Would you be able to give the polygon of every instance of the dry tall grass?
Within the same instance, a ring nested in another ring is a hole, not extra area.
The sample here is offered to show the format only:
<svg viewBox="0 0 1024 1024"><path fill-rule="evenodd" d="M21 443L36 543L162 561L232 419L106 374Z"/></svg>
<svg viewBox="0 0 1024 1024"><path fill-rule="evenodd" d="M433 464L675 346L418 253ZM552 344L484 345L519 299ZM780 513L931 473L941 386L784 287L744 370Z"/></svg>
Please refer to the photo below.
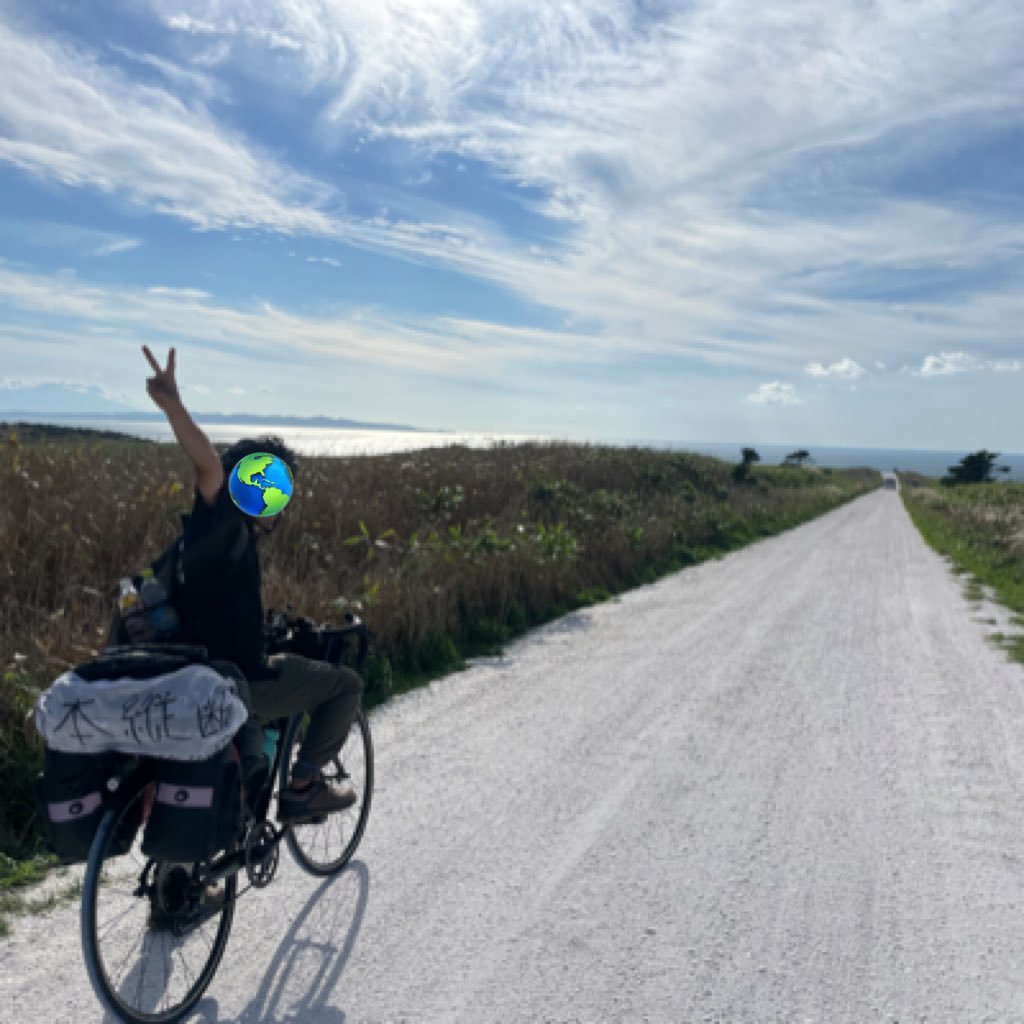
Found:
<svg viewBox="0 0 1024 1024"><path fill-rule="evenodd" d="M880 482L874 471L818 471L756 467L745 485L733 480L731 465L692 454L565 444L530 444L480 450L456 447L376 457L302 458L296 480L296 494L274 535L261 541L265 604L335 621L344 607L357 604L376 636L368 687L370 701L382 699L393 687L451 667L466 653L496 644L537 622L814 516ZM32 844L30 784L39 756L38 742L25 716L36 693L64 669L95 654L106 635L120 576L138 571L173 539L193 497L191 469L177 446L107 440L26 443L18 439L0 448L0 664L4 672L0 698L0 850L23 851Z"/></svg>

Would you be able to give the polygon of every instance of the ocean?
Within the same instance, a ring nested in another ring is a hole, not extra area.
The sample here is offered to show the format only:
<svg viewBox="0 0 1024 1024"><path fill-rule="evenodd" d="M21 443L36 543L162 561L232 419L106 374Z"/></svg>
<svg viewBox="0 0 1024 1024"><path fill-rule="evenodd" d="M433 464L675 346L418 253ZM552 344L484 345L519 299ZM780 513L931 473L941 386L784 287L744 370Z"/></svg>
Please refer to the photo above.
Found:
<svg viewBox="0 0 1024 1024"><path fill-rule="evenodd" d="M655 447L696 451L734 462L739 461L741 448L747 446L755 448L765 464L781 464L788 454L801 448L809 451L816 466L837 468L871 467L885 473L894 470L913 471L929 476L940 477L975 448L956 451L830 447L805 444L796 445L756 444L727 444L716 442L672 442L667 444L653 443ZM998 474L998 479L1024 480L1024 454L1001 453L997 465L1007 465L1011 471L1007 474Z"/></svg>
<svg viewBox="0 0 1024 1024"><path fill-rule="evenodd" d="M202 427L214 443L230 443L244 436L277 434L299 454L333 456L374 455L459 444L474 447L485 447L501 442L511 443L567 439L521 434L450 432L432 432L293 426L253 422L232 424L207 424ZM780 464L789 453L800 448L808 450L816 466L837 468L868 467L884 472L899 470L913 471L932 476L941 476L973 449L954 451L815 446L806 442L790 445L696 441L632 440L621 444L646 446L663 450L693 451L734 462L739 462L742 447L749 446L757 450L764 465ZM173 441L173 433L166 422L62 418L47 416L32 419L39 421L122 432L159 441ZM998 464L1010 466L1009 474L999 474L999 479L1024 480L1024 454L1002 453Z"/></svg>

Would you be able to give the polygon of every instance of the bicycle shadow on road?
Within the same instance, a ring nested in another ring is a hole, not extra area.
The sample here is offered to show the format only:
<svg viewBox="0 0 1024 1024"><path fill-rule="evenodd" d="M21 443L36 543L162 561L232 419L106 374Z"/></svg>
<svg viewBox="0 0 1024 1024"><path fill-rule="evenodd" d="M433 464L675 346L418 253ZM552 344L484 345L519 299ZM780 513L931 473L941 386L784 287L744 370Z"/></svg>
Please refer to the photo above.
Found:
<svg viewBox="0 0 1024 1024"><path fill-rule="evenodd" d="M361 861L353 861L340 876L328 879L314 891L280 943L255 996L232 1024L344 1024L346 1013L327 1003L339 982L355 947L369 901L370 877L368 867ZM215 999L204 999L195 1010L194 1024L213 1024L220 1020ZM345 919L350 918L346 932ZM354 894L346 891L354 886Z"/></svg>

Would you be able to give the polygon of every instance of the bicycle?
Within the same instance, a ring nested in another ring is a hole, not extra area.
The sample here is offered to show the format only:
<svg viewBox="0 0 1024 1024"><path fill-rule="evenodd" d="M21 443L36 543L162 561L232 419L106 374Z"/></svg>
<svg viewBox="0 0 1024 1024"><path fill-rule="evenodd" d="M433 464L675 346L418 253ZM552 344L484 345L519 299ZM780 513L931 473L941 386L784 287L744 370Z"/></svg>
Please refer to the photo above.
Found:
<svg viewBox="0 0 1024 1024"><path fill-rule="evenodd" d="M301 869L321 878L342 872L356 851L367 825L373 790L373 748L368 722L361 709L340 753L322 772L327 781L350 778L360 798L350 809L298 825L275 825L268 816L274 793L288 785L290 766L298 751L308 720L306 713L268 723L280 736L267 782L244 817L238 841L206 862L187 864L157 861L142 855L138 839L153 791L145 760L131 759L107 782L111 797L92 844L83 881L81 927L84 958L92 986L102 1005L116 1017L133 1024L172 1024L193 1009L212 981L226 948L237 899L251 888L266 888L277 874L282 839ZM367 627L353 615L342 629L332 629L280 613L268 613L266 636L269 653L288 651L340 665L350 640L358 642L353 664L360 667L368 651ZM238 892L238 877L244 871L249 885ZM181 645L157 645L163 652Z"/></svg>

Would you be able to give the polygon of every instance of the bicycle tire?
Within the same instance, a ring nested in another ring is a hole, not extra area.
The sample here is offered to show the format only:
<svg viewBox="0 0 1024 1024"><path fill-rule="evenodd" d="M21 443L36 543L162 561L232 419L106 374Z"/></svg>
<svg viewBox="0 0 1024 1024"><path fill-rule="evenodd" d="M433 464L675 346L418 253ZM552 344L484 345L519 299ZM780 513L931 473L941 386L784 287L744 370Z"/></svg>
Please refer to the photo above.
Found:
<svg viewBox="0 0 1024 1024"><path fill-rule="evenodd" d="M360 709L338 758L322 768L324 776L328 781L343 774L351 779L358 795L357 803L346 810L327 816L322 823L290 826L285 837L291 855L304 871L318 877L328 877L342 871L351 859L359 845L365 830L372 802L374 771L372 739L366 714ZM279 786L282 793L288 784L290 768L308 722L308 715L295 715L290 721L282 741L283 749L279 769ZM334 839L338 840L337 853L330 842Z"/></svg>
<svg viewBox="0 0 1024 1024"><path fill-rule="evenodd" d="M186 1015L205 993L221 961L233 921L237 882L235 874L225 878L223 906L186 933L174 935L174 926L183 920L165 907L172 880L179 888L185 872L194 872L200 865L176 865L152 862L140 852L138 835L126 855L114 849L121 829L147 791L141 786L122 806L108 810L101 821L91 848L83 883L81 929L84 958L90 981L101 1004L116 1018L135 1024L171 1024ZM136 920L144 918L146 923L127 926L141 937L130 940L126 956L115 952L115 939L109 932L134 913ZM183 951L193 936L202 937L194 946L205 960L191 979ZM165 993L172 987L172 975L183 966L187 982L184 994L161 1007ZM160 946L165 952L162 988L159 973L151 974L147 984L147 954ZM128 859L118 864L118 879L103 879L104 868L123 856ZM113 978L111 967L117 960L128 975ZM136 974L134 1003L127 991L129 981ZM120 908L115 915L101 910L101 905L113 904ZM212 941L203 932L219 918ZM136 885L134 893L118 887L118 880ZM154 876L149 890L142 892L142 878ZM162 900L159 926L155 900ZM139 957L128 963L139 946Z"/></svg>

